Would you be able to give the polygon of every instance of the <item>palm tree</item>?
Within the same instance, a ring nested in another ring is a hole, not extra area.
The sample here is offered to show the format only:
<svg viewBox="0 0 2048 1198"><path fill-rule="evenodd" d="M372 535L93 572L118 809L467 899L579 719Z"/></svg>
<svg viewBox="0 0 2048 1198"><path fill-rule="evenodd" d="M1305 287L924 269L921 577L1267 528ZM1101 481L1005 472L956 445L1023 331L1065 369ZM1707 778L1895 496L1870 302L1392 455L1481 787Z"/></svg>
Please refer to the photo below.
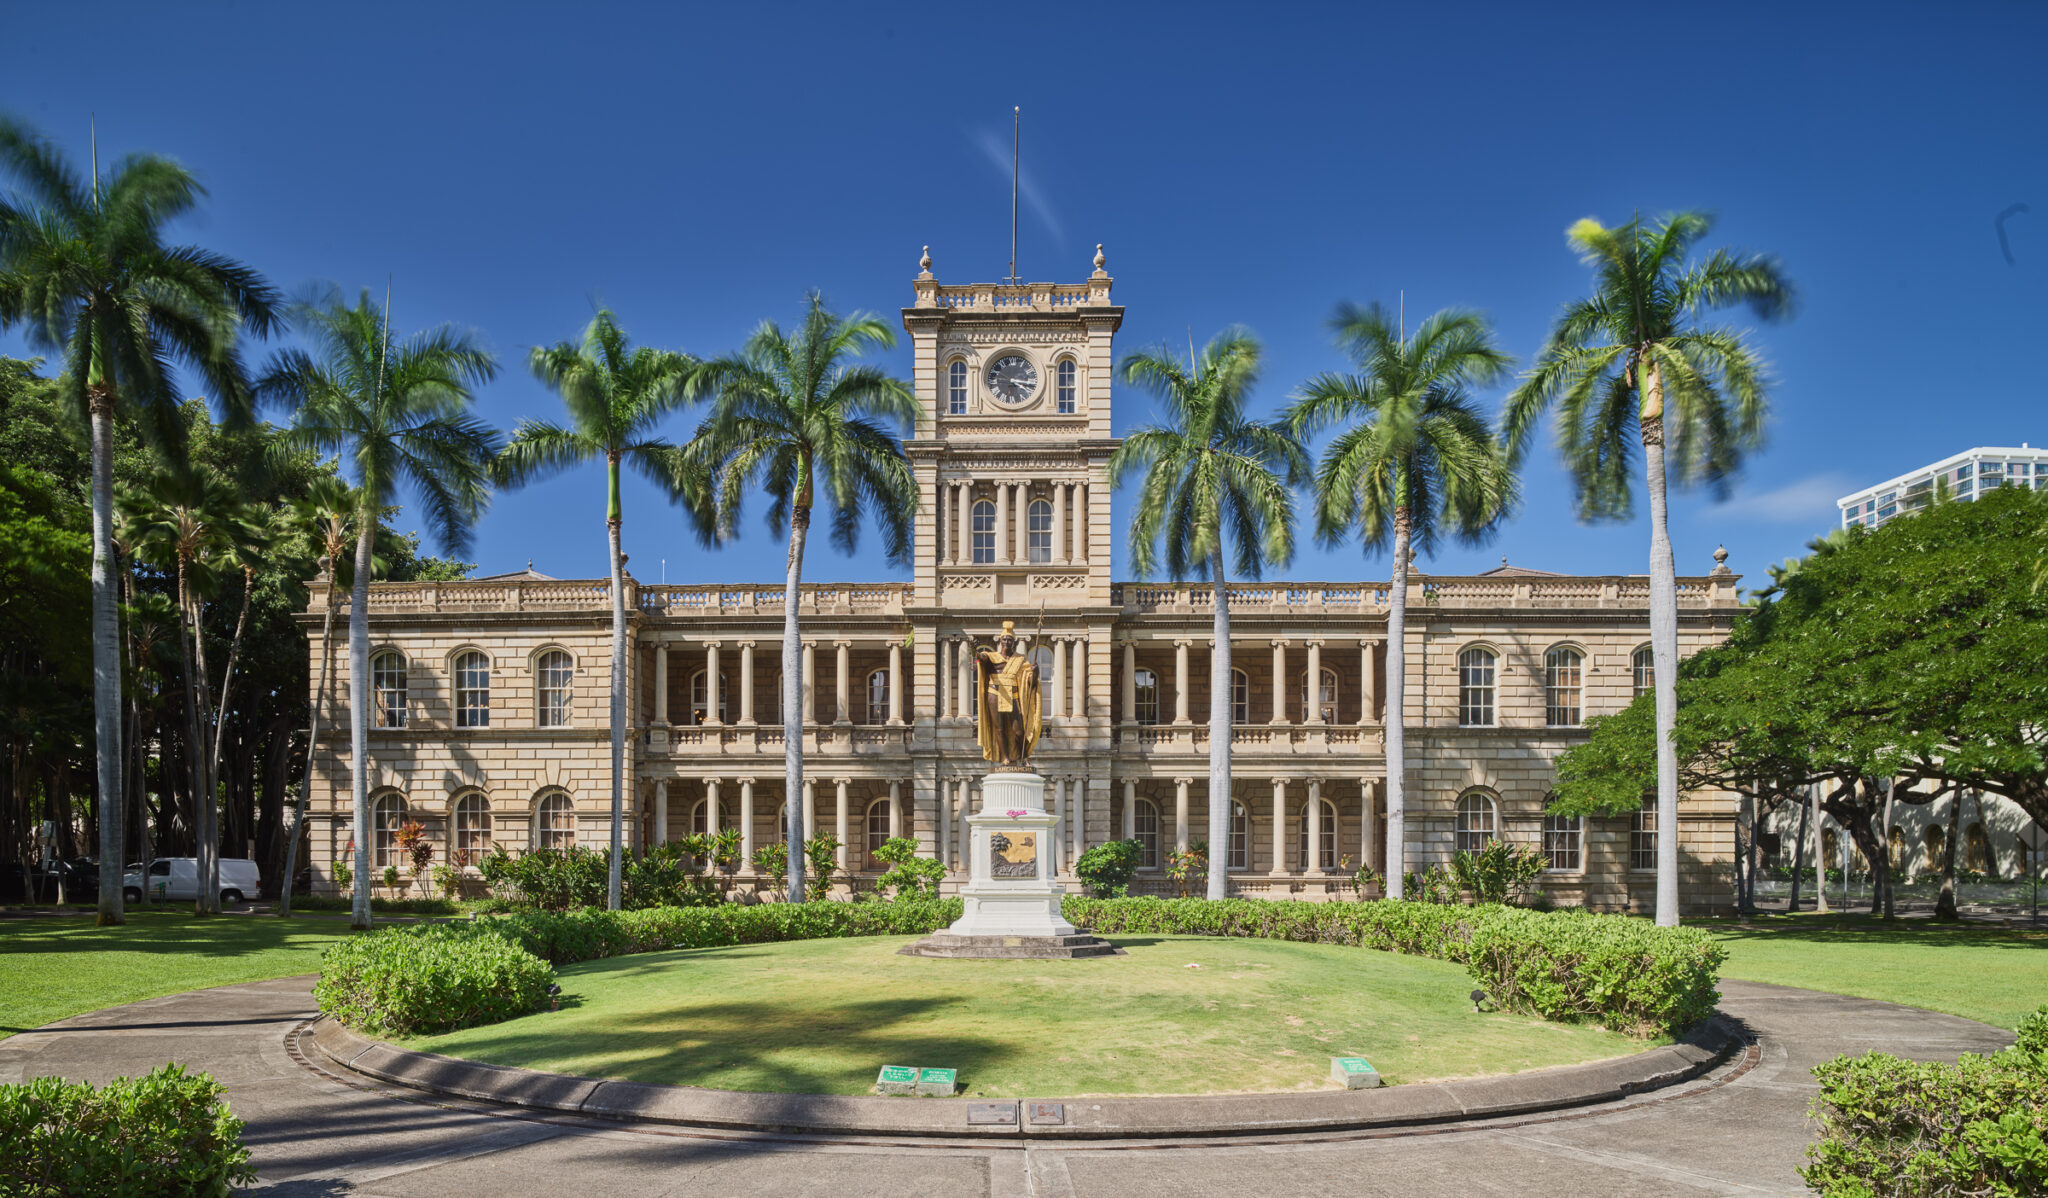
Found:
<svg viewBox="0 0 2048 1198"><path fill-rule="evenodd" d="M1739 331L1700 324L1706 312L1743 304L1762 320L1789 314L1793 289L1774 259L1719 249L1700 262L1688 261L1689 252L1712 228L1707 215L1685 211L1647 225L1639 216L1614 229L1584 218L1567 231L1568 242L1595 271L1594 293L1565 306L1530 372L1508 400L1502 434L1517 465L1539 421L1554 404L1558 409L1558 444L1577 486L1576 506L1581 519L1624 519L1632 512L1631 429L1642 446L1651 522L1650 611L1657 755L1657 846L1656 921L1668 926L1678 923L1677 763L1673 742L1677 656L1675 570L1666 509L1667 471L1682 485L1704 482L1718 490L1763 437L1767 405L1762 365Z"/></svg>
<svg viewBox="0 0 2048 1198"><path fill-rule="evenodd" d="M289 517L320 546L321 578L325 584L322 622L318 653L319 669L310 707L306 762L287 838L287 848L278 913L279 917L289 918L301 836L304 828L323 707L326 698L331 657L331 633L343 563L342 555L351 540L353 521L361 509L360 497L339 478L323 476L312 481L305 495L293 502Z"/></svg>
<svg viewBox="0 0 2048 1198"><path fill-rule="evenodd" d="M1393 549L1388 625L1386 750L1387 772L1386 895L1402 898L1405 874L1405 609L1412 553L1429 554L1444 534L1472 544L1488 535L1512 506L1516 484L1490 427L1474 406L1470 390L1502 379L1512 359L1496 347L1483 315L1448 308L1424 320L1412 339L1379 303L1363 308L1340 305L1332 324L1359 371L1355 374L1324 374L1308 381L1288 414L1290 427L1302 438L1333 425L1347 426L1326 449L1314 482L1318 538L1333 546L1355 529L1366 550Z"/></svg>
<svg viewBox="0 0 2048 1198"><path fill-rule="evenodd" d="M532 348L528 360L535 376L561 396L572 420L569 427L541 421L522 421L498 459L500 483L517 486L601 456L607 470L607 519L613 626L610 700L611 764L611 829L608 906L616 911L621 904L626 718L626 612L624 599L620 481L622 463L646 476L673 496L703 495L703 484L689 485L691 469L681 449L655 433L659 422L694 396L690 385L699 363L687 354L642 347L633 350L611 311L598 311L580 342Z"/></svg>
<svg viewBox="0 0 2048 1198"><path fill-rule="evenodd" d="M1215 336L1186 366L1166 347L1130 355L1118 367L1126 381L1152 394L1165 408L1166 423L1147 425L1129 433L1107 463L1112 488L1131 473L1142 473L1130 534L1131 565L1141 579L1157 567L1157 543L1164 537L1166 570L1176 581L1206 570L1212 582L1215 650L1212 656L1208 844L1219 847L1209 854L1207 898L1225 898L1229 852L1233 721L1228 591L1224 554L1231 550L1237 575L1257 579L1265 566L1285 566L1293 552L1292 488L1309 478L1308 458L1299 441L1282 425L1251 420L1244 411L1260 367L1261 345L1248 331L1232 327Z"/></svg>
<svg viewBox="0 0 2048 1198"><path fill-rule="evenodd" d="M496 432L472 413L473 388L495 376L495 360L468 333L444 326L393 342L386 319L381 323L368 291L351 307L334 292L295 305L293 323L315 352L297 349L278 354L256 389L260 397L297 404L294 425L277 440L279 454L310 449L339 453L356 477L355 556L349 612L351 756L355 845L353 928L370 927L367 729L369 721L370 680L367 604L378 518L404 485L417 494L426 522L451 553L466 548L473 525L487 506L492 463L499 446Z"/></svg>
<svg viewBox="0 0 2048 1198"><path fill-rule="evenodd" d="M877 366L848 361L873 348L889 349L896 341L891 327L873 314L835 315L814 291L802 322L792 333L765 321L738 352L704 365L701 384L715 406L685 452L712 478L714 502L712 534L721 540L735 535L744 496L758 486L771 497L767 524L777 536L788 525L782 676L788 855L788 902L803 902L802 739L804 721L799 603L803 559L812 512L820 493L832 516L832 543L850 555L856 548L862 523L871 516L879 526L890 563L907 563L920 493L897 434L916 428L920 413L912 388Z"/></svg>
<svg viewBox="0 0 2048 1198"><path fill-rule="evenodd" d="M31 343L64 356L63 394L80 423L90 427L92 530L92 627L100 870L98 924L122 924L122 723L120 635L116 597L112 466L116 413L133 414L144 436L175 460L184 437L170 365L179 360L199 373L231 425L247 419L251 402L236 338L241 326L266 336L275 324L275 294L255 271L200 247L164 245L164 226L192 209L204 191L184 168L169 160L144 153L125 157L102 181L95 161L92 180L83 182L55 147L19 124L0 116L0 160L20 190L0 198L0 329L25 324Z"/></svg>

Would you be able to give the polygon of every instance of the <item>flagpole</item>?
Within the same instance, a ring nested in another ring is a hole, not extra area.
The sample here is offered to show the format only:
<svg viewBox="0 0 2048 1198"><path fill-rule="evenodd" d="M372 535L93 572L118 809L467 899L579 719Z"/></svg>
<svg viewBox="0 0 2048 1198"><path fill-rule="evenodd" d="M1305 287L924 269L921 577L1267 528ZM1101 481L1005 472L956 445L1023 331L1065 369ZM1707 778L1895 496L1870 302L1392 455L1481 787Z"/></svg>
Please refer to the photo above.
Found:
<svg viewBox="0 0 2048 1198"><path fill-rule="evenodd" d="M1015 285L1019 280L1017 272L1017 238L1019 151L1021 126L1021 106L1013 106L1013 173L1010 266L1008 282Z"/></svg>

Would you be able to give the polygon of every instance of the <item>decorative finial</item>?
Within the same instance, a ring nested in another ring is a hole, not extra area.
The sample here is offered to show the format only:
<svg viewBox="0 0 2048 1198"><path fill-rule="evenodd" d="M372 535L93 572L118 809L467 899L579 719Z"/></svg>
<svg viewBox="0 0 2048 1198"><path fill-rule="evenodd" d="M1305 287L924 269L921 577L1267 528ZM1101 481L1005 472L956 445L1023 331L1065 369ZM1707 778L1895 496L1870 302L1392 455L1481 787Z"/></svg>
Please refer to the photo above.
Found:
<svg viewBox="0 0 2048 1198"><path fill-rule="evenodd" d="M534 569L533 559L529 558L526 569L530 572Z"/></svg>
<svg viewBox="0 0 2048 1198"><path fill-rule="evenodd" d="M925 245L923 250L919 265L921 271L929 273L932 266L932 260L929 251L929 246Z"/></svg>
<svg viewBox="0 0 2048 1198"><path fill-rule="evenodd" d="M1106 267L1106 258L1102 244L1098 243L1092 264L1097 271L1103 271Z"/></svg>
<svg viewBox="0 0 2048 1198"><path fill-rule="evenodd" d="M1504 554L1501 558L1501 563L1502 567L1506 567L1508 564L1508 557Z"/></svg>
<svg viewBox="0 0 2048 1198"><path fill-rule="evenodd" d="M1719 575L1733 573L1725 564L1729 555L1724 545L1718 547L1712 555L1716 563L1713 573Z"/></svg>

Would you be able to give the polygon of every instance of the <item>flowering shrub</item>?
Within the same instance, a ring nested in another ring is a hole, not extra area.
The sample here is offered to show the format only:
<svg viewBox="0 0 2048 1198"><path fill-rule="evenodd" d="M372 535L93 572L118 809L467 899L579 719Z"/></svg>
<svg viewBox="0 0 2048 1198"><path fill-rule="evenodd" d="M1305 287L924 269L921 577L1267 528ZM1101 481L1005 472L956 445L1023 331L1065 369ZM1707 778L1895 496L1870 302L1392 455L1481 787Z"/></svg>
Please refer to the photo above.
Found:
<svg viewBox="0 0 2048 1198"><path fill-rule="evenodd" d="M139 1078L120 1078L103 1086L46 1077L0 1087L0 1193L37 1196L84 1194L138 1198L166 1194L218 1195L257 1179L241 1140L243 1124L229 1112L220 1084L208 1074L189 1075L174 1062Z"/></svg>

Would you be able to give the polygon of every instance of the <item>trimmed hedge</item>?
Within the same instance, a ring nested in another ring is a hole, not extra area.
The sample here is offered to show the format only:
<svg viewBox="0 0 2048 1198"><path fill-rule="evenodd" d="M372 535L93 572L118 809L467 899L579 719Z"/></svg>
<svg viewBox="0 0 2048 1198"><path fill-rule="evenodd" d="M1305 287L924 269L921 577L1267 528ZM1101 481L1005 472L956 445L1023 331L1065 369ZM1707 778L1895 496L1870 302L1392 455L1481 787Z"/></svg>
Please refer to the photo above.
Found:
<svg viewBox="0 0 2048 1198"><path fill-rule="evenodd" d="M1459 906L1393 901L1317 902L1247 899L1220 900L1140 898L1103 900L1069 897L1062 908L1068 920L1093 932L1216 935L1349 945L1461 962L1498 1005L1559 1021L1591 1021L1636 1035L1658 1030L1677 1033L1711 1014L1719 997L1715 982L1727 951L1700 929L1662 928L1643 920L1575 911L1540 912L1503 906Z"/></svg>
<svg viewBox="0 0 2048 1198"><path fill-rule="evenodd" d="M589 909L563 912L531 911L477 920L476 925L512 939L526 951L557 965L645 952L844 937L925 934L939 930L960 917L964 905L958 898L945 900L840 903L818 902L679 908L655 908L616 912Z"/></svg>
<svg viewBox="0 0 2048 1198"><path fill-rule="evenodd" d="M380 1037L427 1034L500 1021L540 1009L548 1004L553 971L549 963L481 922L396 927L343 941L326 950L314 994L322 1012L346 1025Z"/></svg>
<svg viewBox="0 0 2048 1198"><path fill-rule="evenodd" d="M80 1195L146 1198L171 1194L213 1198L257 1178L241 1138L244 1125L230 1113L219 1083L208 1074L187 1075L181 1065L168 1064L139 1079L120 1078L102 1087L50 1077L0 1087L0 1194L39 1198Z"/></svg>
<svg viewBox="0 0 2048 1198"><path fill-rule="evenodd" d="M1809 1112L1821 1124L1819 1139L1807 1150L1810 1163L1799 1171L1809 1187L1827 1198L1875 1198L1992 1195L2007 1198L2048 1193L2048 1005L2023 1020L2017 1046L1992 1055L1963 1054L1955 1064L1910 1061L1882 1053L1837 1058L1813 1069L1822 1087Z"/></svg>

